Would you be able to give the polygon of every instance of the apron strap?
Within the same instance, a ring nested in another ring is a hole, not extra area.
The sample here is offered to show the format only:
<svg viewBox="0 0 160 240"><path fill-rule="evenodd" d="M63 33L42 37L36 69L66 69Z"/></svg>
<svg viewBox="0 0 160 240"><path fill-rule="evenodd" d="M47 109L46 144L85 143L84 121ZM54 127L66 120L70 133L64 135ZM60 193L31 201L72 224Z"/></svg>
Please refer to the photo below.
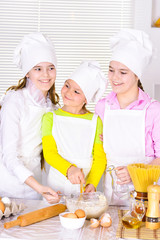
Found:
<svg viewBox="0 0 160 240"><path fill-rule="evenodd" d="M108 99L105 103L105 110L110 110L111 108L109 104L107 103L109 102Z"/></svg>
<svg viewBox="0 0 160 240"><path fill-rule="evenodd" d="M56 115L54 111L53 112L53 117L56 117Z"/></svg>
<svg viewBox="0 0 160 240"><path fill-rule="evenodd" d="M97 121L98 115L96 114L94 114L92 118L92 122L95 127L95 131L97 126Z"/></svg>

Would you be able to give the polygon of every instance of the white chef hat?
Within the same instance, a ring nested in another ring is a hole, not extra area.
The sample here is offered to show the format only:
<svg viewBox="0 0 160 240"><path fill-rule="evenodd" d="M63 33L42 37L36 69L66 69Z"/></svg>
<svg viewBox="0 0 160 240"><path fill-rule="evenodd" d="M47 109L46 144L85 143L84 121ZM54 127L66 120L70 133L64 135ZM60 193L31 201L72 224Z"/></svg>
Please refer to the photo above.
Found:
<svg viewBox="0 0 160 240"><path fill-rule="evenodd" d="M17 67L21 69L24 77L33 67L39 63L43 62L47 62L52 63L55 67L56 69L57 65L57 62L55 50L54 46L50 39L46 36L39 32L35 32L24 36L23 38L16 48L14 54L13 62L17 65Z"/></svg>
<svg viewBox="0 0 160 240"><path fill-rule="evenodd" d="M148 35L144 32L139 30L131 29L123 29L114 36L112 37L110 42L113 53L110 61L114 60L120 62L126 66L133 72L137 75L139 79L140 79L144 70L150 61L151 60L152 52L152 44L150 40Z"/></svg>
<svg viewBox="0 0 160 240"><path fill-rule="evenodd" d="M100 67L99 63L96 61L83 61L75 70L70 76L69 79L73 80L79 85L85 96L88 104L91 100L93 102L97 102L102 96L105 90L107 82L106 78Z"/></svg>

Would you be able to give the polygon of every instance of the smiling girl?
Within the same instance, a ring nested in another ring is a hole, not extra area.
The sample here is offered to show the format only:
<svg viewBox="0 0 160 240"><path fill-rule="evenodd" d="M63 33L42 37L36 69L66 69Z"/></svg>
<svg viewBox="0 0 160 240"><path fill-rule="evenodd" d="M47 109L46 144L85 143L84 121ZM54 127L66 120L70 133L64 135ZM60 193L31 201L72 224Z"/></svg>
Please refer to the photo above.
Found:
<svg viewBox="0 0 160 240"><path fill-rule="evenodd" d="M114 165L116 168L116 173L119 180L118 184L129 184L130 191L133 187L130 176L127 169L127 165L133 163L160 164L160 139L159 135L160 129L160 103L150 98L147 93L144 92L140 81L142 74L150 61L152 53L152 46L148 36L144 32L132 29L126 29L122 30L111 39L111 50L113 51L109 65L108 77L113 91L105 98L99 101L96 107L96 112L101 118L103 122L103 144L107 159L107 165ZM105 193L112 204L120 204L124 205L127 204L127 200L124 201L117 198L112 190L112 180L110 174L106 171L104 189Z"/></svg>
<svg viewBox="0 0 160 240"><path fill-rule="evenodd" d="M94 192L105 169L106 163L106 157L103 149L103 145L99 137L102 132L102 123L99 117L86 109L86 104L92 101L98 101L104 92L106 84L106 80L102 72L98 63L93 61L85 61L77 68L65 82L63 88L62 86L61 94L63 101L63 106L62 108L49 113L45 114L43 118L42 131L42 140L44 156L47 163L51 165L48 177L48 184L57 191L59 190L64 194L80 193L80 183L85 184L85 192Z"/></svg>
<svg viewBox="0 0 160 240"><path fill-rule="evenodd" d="M0 142L2 154L0 161L0 196L5 196L15 198L38 199L43 195L50 204L58 200L58 196L57 193L47 186L42 185L41 181L42 173L41 169L43 169L44 165L43 158L41 158L42 147L41 140L41 121L43 114L57 108L55 106L58 102L58 96L55 92L56 66L56 57L54 47L51 41L41 33L33 33L23 37L21 42L16 48L14 56L14 61L18 67L22 70L24 78L19 81L18 86L13 86L9 88L1 104L0 119L1 123L0 127L1 137ZM42 193L50 191L50 195Z"/></svg>

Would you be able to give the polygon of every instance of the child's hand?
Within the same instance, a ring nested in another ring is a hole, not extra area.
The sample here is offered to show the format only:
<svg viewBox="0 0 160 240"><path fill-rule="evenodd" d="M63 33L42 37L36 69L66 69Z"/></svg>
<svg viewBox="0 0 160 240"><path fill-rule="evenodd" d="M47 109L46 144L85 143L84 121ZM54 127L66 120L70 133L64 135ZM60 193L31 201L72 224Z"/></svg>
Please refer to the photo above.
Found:
<svg viewBox="0 0 160 240"><path fill-rule="evenodd" d="M33 176L29 176L26 180L25 183L33 189L44 197L48 202L48 203L52 204L58 202L59 202L60 198L59 199L58 193L57 193L51 188L47 186L45 186L39 183Z"/></svg>
<svg viewBox="0 0 160 240"><path fill-rule="evenodd" d="M42 194L44 198L48 201L48 203L52 204L56 203L60 201L60 197L58 195L58 193L57 193L49 187L45 186L42 186L42 192L43 190Z"/></svg>
<svg viewBox="0 0 160 240"><path fill-rule="evenodd" d="M119 166L121 167L116 167L116 173L117 177L120 181L117 182L117 184L124 185L122 184L127 184L131 182L132 182L132 181L129 174L128 170L126 166Z"/></svg>
<svg viewBox="0 0 160 240"><path fill-rule="evenodd" d="M83 171L80 171L82 170L72 165L69 169L68 167L67 176L69 180L72 184L80 184L82 182L84 185L85 183L85 177Z"/></svg>
<svg viewBox="0 0 160 240"><path fill-rule="evenodd" d="M94 192L96 191L96 189L93 184L88 184L85 188L85 192L84 190L85 193Z"/></svg>

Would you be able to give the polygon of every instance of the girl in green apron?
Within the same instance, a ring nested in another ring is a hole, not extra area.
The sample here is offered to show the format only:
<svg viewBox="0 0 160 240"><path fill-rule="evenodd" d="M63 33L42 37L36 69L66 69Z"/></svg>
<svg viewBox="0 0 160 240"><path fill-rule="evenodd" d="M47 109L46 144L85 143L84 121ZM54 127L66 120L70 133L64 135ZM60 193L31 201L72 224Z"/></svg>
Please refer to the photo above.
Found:
<svg viewBox="0 0 160 240"><path fill-rule="evenodd" d="M65 194L80 193L80 183L85 184L85 192L94 192L106 167L106 157L103 149L103 145L99 137L102 132L102 122L98 116L86 110L86 104L99 100L104 92L106 85L106 79L97 62L91 61L84 61L80 65L65 82L61 92L63 103L63 107L51 113L44 114L42 128L42 141L45 160L51 165L48 177L48 184L57 191L59 190Z"/></svg>

